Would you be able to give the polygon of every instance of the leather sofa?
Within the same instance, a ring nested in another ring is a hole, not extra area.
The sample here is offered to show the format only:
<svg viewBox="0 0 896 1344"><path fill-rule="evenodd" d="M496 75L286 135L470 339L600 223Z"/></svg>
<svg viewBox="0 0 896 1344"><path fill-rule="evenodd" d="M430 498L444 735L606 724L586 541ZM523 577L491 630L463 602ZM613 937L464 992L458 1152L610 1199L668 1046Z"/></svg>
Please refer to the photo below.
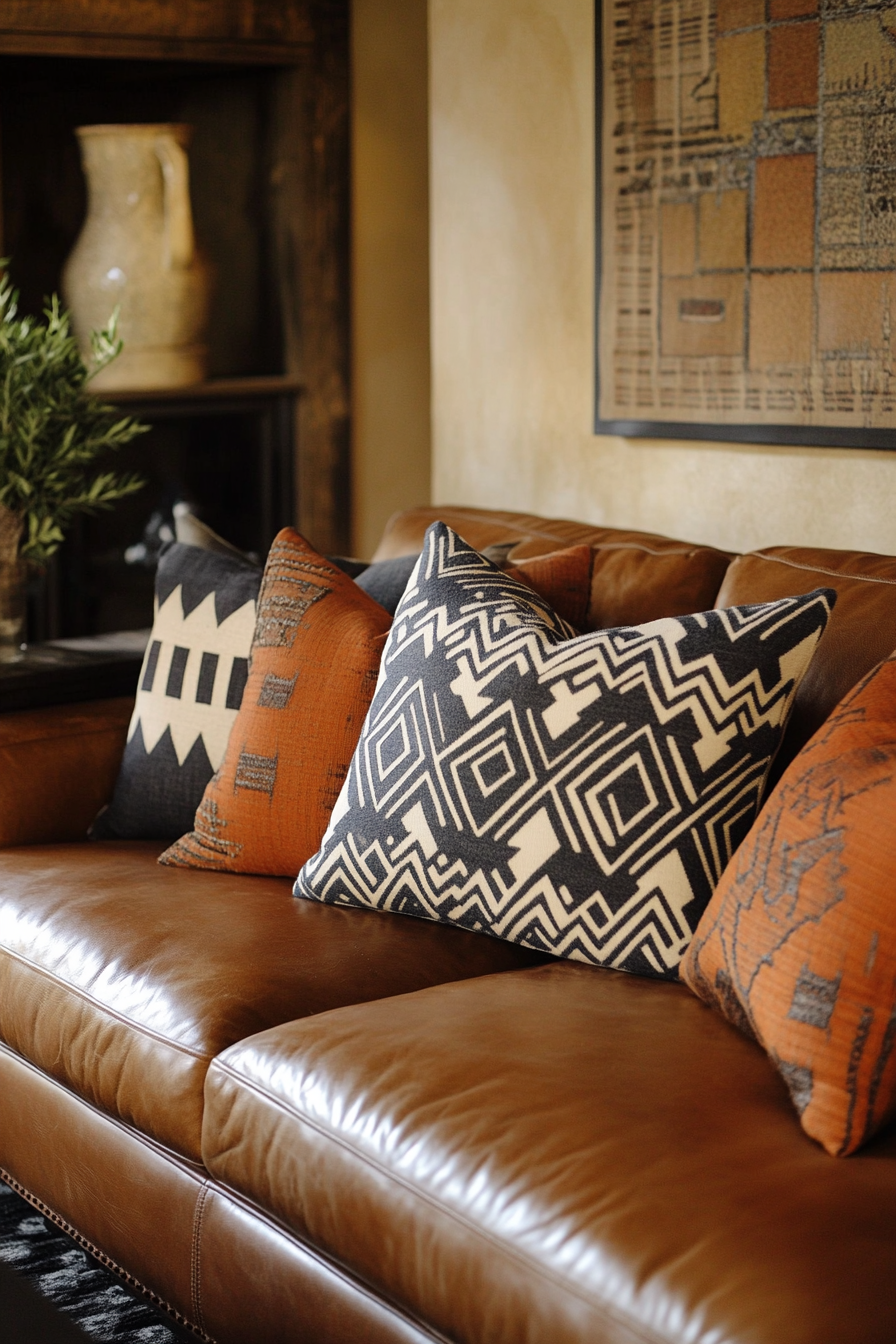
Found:
<svg viewBox="0 0 896 1344"><path fill-rule="evenodd" d="M159 843L84 843L86 826L112 788L130 711L127 700L7 715L0 722L0 1170L11 1186L202 1337L231 1344L406 1344L448 1340L479 1344L892 1344L896 1331L896 1134L887 1132L851 1159L832 1159L804 1135L778 1074L761 1051L680 986L548 959L485 936L398 916L294 901L289 881L158 867ZM783 767L855 681L896 646L896 558L782 546L739 557L659 537L517 515L449 508L415 510L392 519L378 553L383 558L416 550L428 523L438 515L475 545L515 541L514 560L585 539L594 547L590 629L834 586L839 602L798 700L781 754Z"/></svg>

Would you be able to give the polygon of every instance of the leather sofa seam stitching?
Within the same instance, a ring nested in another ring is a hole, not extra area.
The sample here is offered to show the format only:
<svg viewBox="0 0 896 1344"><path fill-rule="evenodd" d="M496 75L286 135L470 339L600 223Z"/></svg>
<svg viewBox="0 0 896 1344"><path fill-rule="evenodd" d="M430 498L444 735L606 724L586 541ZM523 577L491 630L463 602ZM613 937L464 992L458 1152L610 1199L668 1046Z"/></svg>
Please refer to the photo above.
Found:
<svg viewBox="0 0 896 1344"><path fill-rule="evenodd" d="M195 1326L165 1299L148 1288L141 1281L124 1269L111 1257L97 1247L71 1224L13 1178L4 1168L0 1167L0 1176L6 1184L70 1237L79 1245L122 1279L136 1288L152 1302L166 1311L180 1324L194 1332ZM216 1344L202 1329L201 1336L208 1344Z"/></svg>
<svg viewBox="0 0 896 1344"><path fill-rule="evenodd" d="M209 1064L217 1056L196 1050L171 1039L120 1013L104 1004L89 993L46 968L8 947L2 946L0 952L17 961L37 975L43 977L92 1005L99 1011L137 1032L173 1049Z"/></svg>
<svg viewBox="0 0 896 1344"><path fill-rule="evenodd" d="M819 565L811 565L795 561L782 557L768 554L762 551L756 551L737 558L747 558L753 556L772 562L799 569L804 571L824 574L838 578L846 578L856 581L883 584L890 586L896 586L896 580L883 577L855 574L844 571L835 570Z"/></svg>
<svg viewBox="0 0 896 1344"><path fill-rule="evenodd" d="M692 556L704 551L712 552L712 548L702 547L677 547L660 550L638 543L613 543L591 542L591 548L596 551L632 550L659 557L666 556ZM539 557L531 557L535 559Z"/></svg>
<svg viewBox="0 0 896 1344"><path fill-rule="evenodd" d="M569 1280L548 1270L544 1266L455 1210L354 1146L343 1136L307 1116L256 1083L237 1073L219 1058L215 1062L217 1067L242 1086L246 1087L302 1124L306 1124L388 1179L403 1186L409 1193L429 1204L439 1212L463 1226L475 1236L481 1237L527 1270L569 1292L592 1307L596 1306L647 1344L668 1344L665 1339L613 1309L605 1300L589 1296Z"/></svg>
<svg viewBox="0 0 896 1344"><path fill-rule="evenodd" d="M561 537L528 525L523 529L526 535L519 537L514 545L524 545L528 540L537 539L552 541L565 548L576 545L588 545L595 550L630 549L643 551L648 554L660 556L667 555L679 555L692 556L702 553L716 554L723 558L737 558L728 553L707 545L676 546L663 550L657 550L639 543L615 543L590 540L585 536L577 540L573 537ZM445 512L462 515L465 519L484 522L493 525L496 521L486 513L480 513L446 506ZM515 526L511 523L496 524L508 531L513 531ZM438 516L438 510L434 508L431 512ZM542 557L535 556L524 559L537 559Z"/></svg>
<svg viewBox="0 0 896 1344"><path fill-rule="evenodd" d="M209 1186L206 1180L198 1193L194 1214L191 1253L191 1294L194 1314L203 1332L206 1333L201 1301L201 1239L203 1215L209 1192Z"/></svg>

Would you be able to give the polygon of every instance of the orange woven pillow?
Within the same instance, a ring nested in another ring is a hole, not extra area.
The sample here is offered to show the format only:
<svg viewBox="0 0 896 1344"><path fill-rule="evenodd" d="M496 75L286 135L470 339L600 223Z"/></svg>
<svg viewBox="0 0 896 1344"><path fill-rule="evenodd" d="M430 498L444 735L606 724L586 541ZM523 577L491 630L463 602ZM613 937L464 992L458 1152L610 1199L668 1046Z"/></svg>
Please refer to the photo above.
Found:
<svg viewBox="0 0 896 1344"><path fill-rule="evenodd" d="M287 527L274 539L262 581L248 680L223 761L207 787L195 817L194 828L162 854L161 863L260 874L291 875L318 847L350 762L375 687L380 657L392 617L340 570L317 553L300 535Z"/></svg>
<svg viewBox="0 0 896 1344"><path fill-rule="evenodd" d="M681 976L697 995L720 1009L734 1024L755 1035L784 1077L804 1129L833 1155L851 1154L896 1115L896 654L873 671L843 701L790 766L723 875L680 968Z"/></svg>
<svg viewBox="0 0 896 1344"><path fill-rule="evenodd" d="M316 552L297 532L284 528L272 546L262 582L249 676L222 764L206 788L191 831L160 856L163 864L293 877L318 848L353 755L375 686L384 642L392 617L338 568ZM582 623L589 598L592 552L585 544L512 566L513 574Z"/></svg>

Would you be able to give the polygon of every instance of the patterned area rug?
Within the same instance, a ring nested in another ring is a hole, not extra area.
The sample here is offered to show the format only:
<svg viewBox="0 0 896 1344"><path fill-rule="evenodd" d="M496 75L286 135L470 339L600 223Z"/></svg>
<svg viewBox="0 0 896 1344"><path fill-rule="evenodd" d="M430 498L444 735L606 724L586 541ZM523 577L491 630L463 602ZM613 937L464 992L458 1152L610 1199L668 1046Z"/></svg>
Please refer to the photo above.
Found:
<svg viewBox="0 0 896 1344"><path fill-rule="evenodd" d="M133 1293L92 1256L0 1180L0 1262L28 1278L44 1297L72 1318L89 1339L99 1341L127 1341L133 1344L173 1344L189 1338L144 1299Z"/></svg>

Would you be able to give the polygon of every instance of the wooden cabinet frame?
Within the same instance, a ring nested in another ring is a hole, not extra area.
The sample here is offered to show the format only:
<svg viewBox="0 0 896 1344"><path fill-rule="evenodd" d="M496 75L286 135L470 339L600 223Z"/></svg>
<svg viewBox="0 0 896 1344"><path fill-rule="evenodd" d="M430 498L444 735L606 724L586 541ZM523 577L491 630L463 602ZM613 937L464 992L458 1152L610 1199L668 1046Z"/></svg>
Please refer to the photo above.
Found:
<svg viewBox="0 0 896 1344"><path fill-rule="evenodd" d="M283 372L305 389L297 404L296 524L320 549L339 552L348 549L350 419L349 200L349 0L5 0L0 9L0 54L84 58L183 61L271 67L275 81L274 116L270 163L272 227L283 331Z"/></svg>

